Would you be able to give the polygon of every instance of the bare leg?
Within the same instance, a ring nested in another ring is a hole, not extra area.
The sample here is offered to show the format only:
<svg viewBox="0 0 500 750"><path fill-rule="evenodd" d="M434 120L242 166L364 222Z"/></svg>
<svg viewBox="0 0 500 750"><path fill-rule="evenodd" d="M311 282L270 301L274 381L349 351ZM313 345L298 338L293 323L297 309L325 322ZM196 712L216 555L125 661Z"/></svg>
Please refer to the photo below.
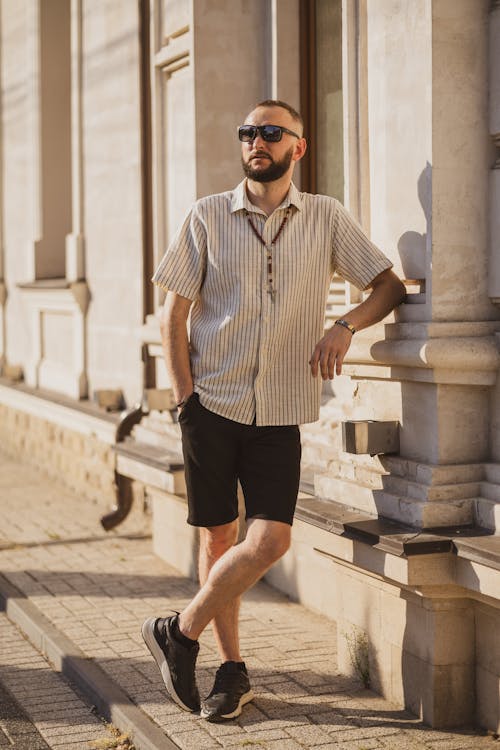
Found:
<svg viewBox="0 0 500 750"><path fill-rule="evenodd" d="M197 640L207 625L220 612L221 608L237 598L260 578L272 564L286 552L290 543L291 527L285 523L260 519L252 519L249 524L246 538L243 542L230 548L212 565L206 581L192 601L180 615L179 626L182 633L192 639Z"/></svg>
<svg viewBox="0 0 500 750"><path fill-rule="evenodd" d="M238 528L238 520L221 526L200 529L199 579L202 586L206 583L211 569L217 560L233 546L237 538ZM212 622L215 637L222 662L229 661L242 661L239 646L238 622L240 602L240 597L236 597L220 607Z"/></svg>

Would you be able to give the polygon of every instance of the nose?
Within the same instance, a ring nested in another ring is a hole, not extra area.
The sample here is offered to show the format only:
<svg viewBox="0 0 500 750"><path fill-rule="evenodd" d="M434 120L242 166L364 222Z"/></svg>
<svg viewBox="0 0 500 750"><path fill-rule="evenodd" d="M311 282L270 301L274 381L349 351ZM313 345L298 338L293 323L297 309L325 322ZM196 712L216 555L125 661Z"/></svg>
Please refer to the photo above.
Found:
<svg viewBox="0 0 500 750"><path fill-rule="evenodd" d="M253 141L253 143L254 147L258 148L262 146L262 145L266 145L267 143L263 138L260 132L257 132L257 134Z"/></svg>

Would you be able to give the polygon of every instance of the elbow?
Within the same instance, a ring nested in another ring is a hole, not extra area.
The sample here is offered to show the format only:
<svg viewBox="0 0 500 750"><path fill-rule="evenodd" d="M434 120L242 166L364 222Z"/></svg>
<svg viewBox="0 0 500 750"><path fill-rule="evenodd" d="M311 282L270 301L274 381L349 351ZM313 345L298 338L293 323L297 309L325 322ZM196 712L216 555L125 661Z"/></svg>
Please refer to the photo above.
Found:
<svg viewBox="0 0 500 750"><path fill-rule="evenodd" d="M162 308L159 318L159 325L161 334L164 338L168 329L168 315L164 308Z"/></svg>
<svg viewBox="0 0 500 750"><path fill-rule="evenodd" d="M403 303L406 299L407 291L406 293L406 288L403 282L398 278L397 285L395 291L396 302L395 306L398 306Z"/></svg>

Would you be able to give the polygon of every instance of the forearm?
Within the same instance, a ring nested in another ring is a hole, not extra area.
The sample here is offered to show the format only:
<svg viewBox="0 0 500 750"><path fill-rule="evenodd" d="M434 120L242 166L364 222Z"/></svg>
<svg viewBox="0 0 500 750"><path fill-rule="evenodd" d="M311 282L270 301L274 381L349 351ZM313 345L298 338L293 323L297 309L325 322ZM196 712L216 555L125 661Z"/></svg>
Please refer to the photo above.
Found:
<svg viewBox="0 0 500 750"><path fill-rule="evenodd" d="M404 300L405 294L405 290L404 286L397 276L391 272L385 283L375 285L367 299L348 312L343 318L353 325L357 331L368 327L378 322L384 318L397 306Z"/></svg>
<svg viewBox="0 0 500 750"><path fill-rule="evenodd" d="M188 334L187 329L187 319L191 302L169 292L161 320L162 344L167 371L177 404L183 400L193 392L193 381L190 363Z"/></svg>
<svg viewBox="0 0 500 750"><path fill-rule="evenodd" d="M403 284L393 272L389 270L379 275L372 283L372 291L367 299L344 315L343 318L357 330L365 328L383 319L387 314L404 300L405 294L405 288ZM342 364L351 342L352 334L346 327L334 324L317 344L310 360L311 372L315 378L320 370L323 379L333 378L335 373L340 376L342 369Z"/></svg>

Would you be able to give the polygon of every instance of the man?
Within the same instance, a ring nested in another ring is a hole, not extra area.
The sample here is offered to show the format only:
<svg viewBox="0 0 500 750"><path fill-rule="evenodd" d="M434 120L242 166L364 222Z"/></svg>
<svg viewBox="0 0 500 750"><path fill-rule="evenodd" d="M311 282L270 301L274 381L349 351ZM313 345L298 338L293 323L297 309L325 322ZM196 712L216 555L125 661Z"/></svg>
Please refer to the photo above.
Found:
<svg viewBox="0 0 500 750"><path fill-rule="evenodd" d="M253 697L247 672L239 650L238 621L240 597L288 550L299 482L300 440L298 425L318 419L321 381L339 375L354 332L379 321L404 299L405 287L390 269L392 264L366 237L336 199L298 192L291 180L294 167L306 151L302 119L290 105L268 99L253 110L239 129L245 180L232 191L197 200L152 278L167 291L161 325L166 363L179 409L189 506L188 523L200 526L199 592L182 612L166 618L150 618L143 624L143 637L157 662L170 695L185 710L198 711L211 722L234 718ZM325 307L331 276L334 270L363 290L371 286L370 296L323 335ZM222 662L211 693L201 704L194 674L199 636L211 621ZM237 545L238 520L237 481L244 493L247 522L246 539Z"/></svg>

